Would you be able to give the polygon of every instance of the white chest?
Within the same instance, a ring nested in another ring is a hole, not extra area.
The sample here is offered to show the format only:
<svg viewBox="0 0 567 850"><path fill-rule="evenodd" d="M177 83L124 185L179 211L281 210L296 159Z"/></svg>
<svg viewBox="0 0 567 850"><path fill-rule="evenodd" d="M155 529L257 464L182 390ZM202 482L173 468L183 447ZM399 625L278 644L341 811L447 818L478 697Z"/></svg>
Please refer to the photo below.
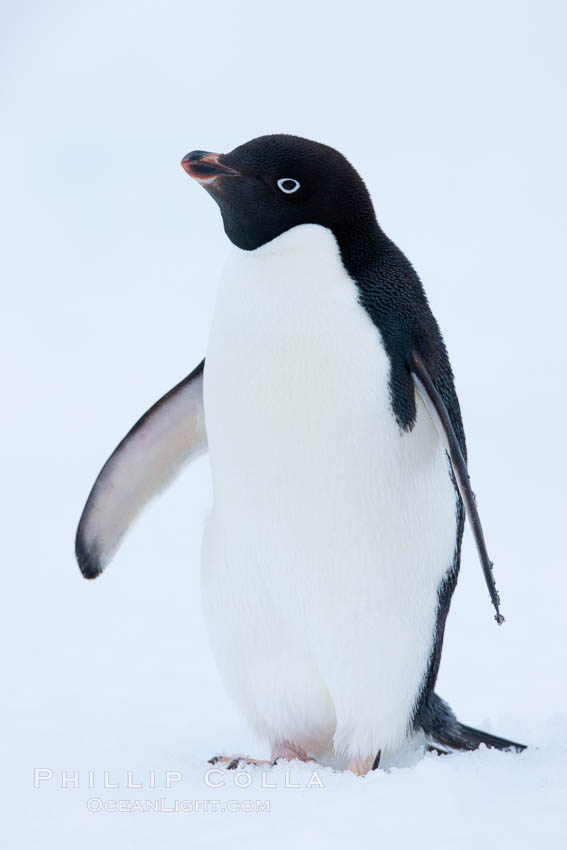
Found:
<svg viewBox="0 0 567 850"><path fill-rule="evenodd" d="M357 287L343 268L334 236L322 227L308 225L294 229L253 253L235 251L222 279L206 362L204 382L205 414L216 504L205 553L205 594L211 620L222 621L222 634L215 637L227 678L239 675L235 689L244 701L252 660L255 667L252 705L259 705L258 680L267 681L265 702L271 704L276 684L270 672L280 650L288 658L309 659L298 697L315 692L313 669L329 689L336 710L338 740L359 716L362 696L369 706L369 719L352 748L363 750L386 740L401 740L428 661L434 631L438 586L452 562L455 543L455 493L449 476L446 456L427 410L418 402L417 421L411 433L401 433L390 408L389 363L379 332L357 300ZM285 636L285 647L268 653L276 634ZM386 681L389 695L386 701L380 695ZM250 623L248 638L241 635Z"/></svg>
<svg viewBox="0 0 567 850"><path fill-rule="evenodd" d="M206 362L205 401L210 450L217 483L220 487L226 464L255 478L257 486L282 486L300 473L318 486L338 480L358 459L363 460L369 439L376 450L384 440L399 442L399 433L389 407L388 386L389 363L377 330L357 300L356 286L342 266L334 237L324 228L310 224L290 231L265 247L251 253L235 250L222 279Z"/></svg>
<svg viewBox="0 0 567 850"><path fill-rule="evenodd" d="M283 501L289 497L296 512L299 503L318 504L321 521L334 521L337 510L346 522L350 515L361 517L366 507L374 513L392 502L412 503L414 483L441 461L445 478L446 466L435 430L426 412L420 406L416 426L410 434L401 433L392 413L389 392L389 360L376 327L358 302L356 286L342 265L335 239L329 231L316 225L304 225L286 233L254 253L235 250L222 279L207 356L205 375L205 413L217 497L255 498L258 510L272 505L281 511Z"/></svg>

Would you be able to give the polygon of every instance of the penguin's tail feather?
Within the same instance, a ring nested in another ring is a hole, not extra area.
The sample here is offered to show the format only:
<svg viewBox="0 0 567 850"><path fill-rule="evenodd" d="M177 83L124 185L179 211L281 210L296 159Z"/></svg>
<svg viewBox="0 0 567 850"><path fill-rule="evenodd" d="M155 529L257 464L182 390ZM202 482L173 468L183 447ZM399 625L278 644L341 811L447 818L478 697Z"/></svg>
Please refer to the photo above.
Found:
<svg viewBox="0 0 567 850"><path fill-rule="evenodd" d="M518 752L525 750L527 745L520 744L462 724L457 721L454 728L450 728L443 730L435 736L434 743L453 749L470 751L478 749L483 744L490 748L501 750L515 750Z"/></svg>
<svg viewBox="0 0 567 850"><path fill-rule="evenodd" d="M428 740L433 746L438 745L454 750L472 751L477 749L483 744L489 748L501 750L514 750L518 752L526 749L526 745L520 744L465 725L460 723L448 705L437 694L433 694L421 719L421 726L426 735Z"/></svg>

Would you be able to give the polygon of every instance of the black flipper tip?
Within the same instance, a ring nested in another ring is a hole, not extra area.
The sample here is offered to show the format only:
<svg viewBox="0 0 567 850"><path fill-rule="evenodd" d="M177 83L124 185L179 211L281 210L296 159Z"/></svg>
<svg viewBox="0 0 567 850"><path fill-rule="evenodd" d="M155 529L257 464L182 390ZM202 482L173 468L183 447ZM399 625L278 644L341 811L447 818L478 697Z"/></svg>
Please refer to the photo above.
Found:
<svg viewBox="0 0 567 850"><path fill-rule="evenodd" d="M90 580L97 578L103 571L103 566L100 559L96 554L89 551L80 535L77 535L75 546L75 553L78 565L84 578Z"/></svg>

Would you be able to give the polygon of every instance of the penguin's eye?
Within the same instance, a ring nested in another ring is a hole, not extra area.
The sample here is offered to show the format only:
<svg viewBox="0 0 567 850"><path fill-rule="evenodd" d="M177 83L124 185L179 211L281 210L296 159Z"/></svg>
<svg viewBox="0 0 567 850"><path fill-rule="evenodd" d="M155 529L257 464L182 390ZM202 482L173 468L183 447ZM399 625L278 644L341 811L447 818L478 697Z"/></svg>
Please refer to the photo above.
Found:
<svg viewBox="0 0 567 850"><path fill-rule="evenodd" d="M277 181L277 185L282 192L289 194L296 192L300 187L300 183L296 179L290 178L282 178Z"/></svg>

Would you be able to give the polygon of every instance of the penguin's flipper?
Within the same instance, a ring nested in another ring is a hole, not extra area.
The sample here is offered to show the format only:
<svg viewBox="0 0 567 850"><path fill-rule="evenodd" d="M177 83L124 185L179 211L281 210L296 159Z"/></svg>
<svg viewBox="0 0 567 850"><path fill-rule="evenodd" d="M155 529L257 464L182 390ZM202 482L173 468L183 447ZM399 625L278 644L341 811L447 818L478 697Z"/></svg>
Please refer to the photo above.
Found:
<svg viewBox="0 0 567 850"><path fill-rule="evenodd" d="M186 463L204 453L207 447L203 405L204 359L189 375L152 406L138 421L118 446L102 468L89 495L78 526L75 548L78 563L84 578L96 578L104 569L133 521L149 501L168 485Z"/></svg>
<svg viewBox="0 0 567 850"><path fill-rule="evenodd" d="M454 475L472 530L491 600L496 612L495 618L498 624L503 624L504 618L500 612L500 601L493 577L493 565L489 558L474 494L471 487L466 462L444 401L441 395L435 386L427 368L419 354L415 350L412 354L412 376L417 390L429 412L450 458Z"/></svg>

